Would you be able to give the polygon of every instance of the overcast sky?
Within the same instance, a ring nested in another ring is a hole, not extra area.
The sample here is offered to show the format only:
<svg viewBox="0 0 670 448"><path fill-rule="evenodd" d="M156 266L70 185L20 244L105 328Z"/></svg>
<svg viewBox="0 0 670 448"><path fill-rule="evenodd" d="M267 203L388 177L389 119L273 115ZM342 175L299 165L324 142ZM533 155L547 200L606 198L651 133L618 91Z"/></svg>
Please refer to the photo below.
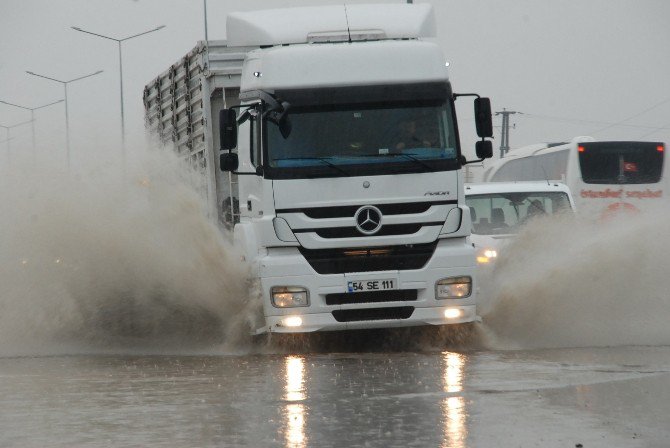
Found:
<svg viewBox="0 0 670 448"><path fill-rule="evenodd" d="M591 135L599 139L670 141L670 26L670 1L664 0L432 0L438 23L438 41L450 63L450 74L455 92L476 92L491 97L494 111L505 109L523 112L512 117L511 147L545 141L564 141L578 135ZM142 87L204 38L203 0L0 0L0 100L35 107L63 98L63 85L26 74L26 69L65 81L103 69L103 74L69 84L68 93L73 160L91 153L90 148L119 149L120 122L118 48L115 42L73 31L72 25L120 39L164 24L167 28L123 43L124 90L126 125L131 146L143 143ZM207 0L209 39L225 39L225 15L232 11L339 3L331 0ZM35 112L39 156L45 160L63 161L64 133L64 108L61 104ZM465 154L472 154L474 135L470 100L460 99L468 107L459 106L460 126ZM31 113L0 104L0 125L12 125L29 119ZM30 150L30 126L12 128L14 150ZM495 117L495 154L500 143L500 117ZM352 0L348 3L376 3L371 0ZM5 130L0 127L0 141L5 140Z"/></svg>

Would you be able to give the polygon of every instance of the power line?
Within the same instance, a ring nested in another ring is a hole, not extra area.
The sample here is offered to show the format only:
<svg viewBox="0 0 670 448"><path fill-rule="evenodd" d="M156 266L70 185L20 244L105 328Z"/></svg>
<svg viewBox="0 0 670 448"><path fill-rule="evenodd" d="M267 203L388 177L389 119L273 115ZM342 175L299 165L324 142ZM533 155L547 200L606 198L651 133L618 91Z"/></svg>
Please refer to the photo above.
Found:
<svg viewBox="0 0 670 448"><path fill-rule="evenodd" d="M625 122L642 115L649 111L654 109L668 102L670 102L670 98L667 98L649 107L638 113L616 123L606 126L591 133L591 134L595 134L615 126L623 124Z"/></svg>
<svg viewBox="0 0 670 448"><path fill-rule="evenodd" d="M640 125L608 122L571 118L559 117L544 115L525 113L524 116L530 118L574 124L599 125L611 125L610 127L617 126L644 129L649 129L655 132L662 130L670 130L670 126L662 127L647 125Z"/></svg>
<svg viewBox="0 0 670 448"><path fill-rule="evenodd" d="M653 134L661 130L663 130L670 129L670 127L664 127L660 128L657 128L640 136L639 138L643 138Z"/></svg>
<svg viewBox="0 0 670 448"><path fill-rule="evenodd" d="M590 125L606 125L599 129L589 133L591 135L613 127L624 127L648 130L650 131L637 138L643 138L660 131L670 130L670 124L666 126L657 126L633 124L627 124L624 122L642 115L670 101L670 97L655 104L636 114L626 119L615 122L608 122L575 118L560 117L514 111L509 111L503 108L503 110L495 113L495 115L502 115L500 155L501 159L510 150L509 139L509 127L510 129L509 115L519 114L529 118L543 120L573 124Z"/></svg>

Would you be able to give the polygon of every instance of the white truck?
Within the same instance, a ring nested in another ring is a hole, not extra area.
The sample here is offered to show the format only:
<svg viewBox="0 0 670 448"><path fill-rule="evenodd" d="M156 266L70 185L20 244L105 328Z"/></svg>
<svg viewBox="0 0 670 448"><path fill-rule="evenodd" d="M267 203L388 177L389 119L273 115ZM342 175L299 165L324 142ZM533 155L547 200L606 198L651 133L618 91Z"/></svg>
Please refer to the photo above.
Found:
<svg viewBox="0 0 670 448"><path fill-rule="evenodd" d="M474 94L453 94L443 54L436 44L421 39L435 36L435 23L430 4L380 4L292 8L229 14L227 21L227 41L200 42L196 48L146 86L144 96L147 126L203 172L204 187L212 210L229 230L261 286L265 322L255 331L288 333L466 323L476 321L474 248L470 242L470 214L464 202L462 167L468 162L461 153L454 103L458 96L475 96L475 123L481 140L476 143L477 162L491 156L491 102Z"/></svg>
<svg viewBox="0 0 670 448"><path fill-rule="evenodd" d="M574 213L575 209L573 197L567 185L554 181L524 181L520 182L490 182L465 184L465 200L470 211L472 226L471 240L477 251L477 262L480 266L493 263L507 244L514 239L524 225L539 217L547 217L567 213Z"/></svg>

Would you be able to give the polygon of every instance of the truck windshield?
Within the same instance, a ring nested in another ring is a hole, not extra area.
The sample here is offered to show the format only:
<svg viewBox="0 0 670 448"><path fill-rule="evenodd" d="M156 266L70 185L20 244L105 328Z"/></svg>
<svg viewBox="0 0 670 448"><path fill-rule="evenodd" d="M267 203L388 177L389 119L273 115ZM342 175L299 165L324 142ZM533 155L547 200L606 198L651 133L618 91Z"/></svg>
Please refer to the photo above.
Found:
<svg viewBox="0 0 670 448"><path fill-rule="evenodd" d="M332 106L304 106L291 108L289 114L292 130L288 137L284 138L275 124L267 122L265 126L266 165L274 178L327 177L414 172L442 171L459 168L456 133L451 106L447 102L408 101L399 103L348 104Z"/></svg>
<svg viewBox="0 0 670 448"><path fill-rule="evenodd" d="M473 227L473 233L483 235L492 235L513 234L517 233L522 225L536 217L556 214L571 209L569 199L566 193L560 192L521 192L517 193L497 193L466 196L466 203L470 208Z"/></svg>
<svg viewBox="0 0 670 448"><path fill-rule="evenodd" d="M662 173L664 154L664 144L654 142L623 142L593 142L580 144L579 157L582 176L585 183L596 184L637 184L656 183L660 181Z"/></svg>

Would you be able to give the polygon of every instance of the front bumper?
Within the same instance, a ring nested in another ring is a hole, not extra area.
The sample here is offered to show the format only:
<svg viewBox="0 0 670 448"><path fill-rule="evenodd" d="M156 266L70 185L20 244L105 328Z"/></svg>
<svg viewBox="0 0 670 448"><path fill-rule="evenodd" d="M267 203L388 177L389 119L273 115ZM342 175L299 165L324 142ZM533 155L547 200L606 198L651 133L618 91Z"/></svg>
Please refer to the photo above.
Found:
<svg viewBox="0 0 670 448"><path fill-rule="evenodd" d="M422 308L415 308L410 318L404 319L387 319L346 322L339 322L334 318L332 313L315 313L305 314L295 313L284 316L266 316L266 325L256 330L256 335L268 332L281 333L301 333L321 331L355 330L364 329L394 328L429 325L444 325L473 322L478 320L475 304L465 306L453 306ZM448 309L456 309L460 311L459 317L453 318L446 318L444 312ZM300 317L301 325L297 326L286 326L285 320Z"/></svg>
<svg viewBox="0 0 670 448"><path fill-rule="evenodd" d="M431 259L423 268L414 270L365 272L338 274L317 274L296 248L284 248L272 251L260 261L260 279L262 285L265 325L257 329L256 333L274 332L283 333L299 333L319 331L328 331L456 324L476 321L476 287L474 249L463 239L446 239L440 241ZM357 293L346 294L354 303L327 305L327 295L347 293L348 281L368 281L377 279L394 279L398 289L416 291L416 300L399 300L356 303ZM277 308L272 305L270 292L273 286L298 286L308 289L311 303L307 307ZM471 297L459 299L435 299L435 285L438 280L456 276L470 276L473 280ZM445 309L460 310L455 317L445 317Z"/></svg>

